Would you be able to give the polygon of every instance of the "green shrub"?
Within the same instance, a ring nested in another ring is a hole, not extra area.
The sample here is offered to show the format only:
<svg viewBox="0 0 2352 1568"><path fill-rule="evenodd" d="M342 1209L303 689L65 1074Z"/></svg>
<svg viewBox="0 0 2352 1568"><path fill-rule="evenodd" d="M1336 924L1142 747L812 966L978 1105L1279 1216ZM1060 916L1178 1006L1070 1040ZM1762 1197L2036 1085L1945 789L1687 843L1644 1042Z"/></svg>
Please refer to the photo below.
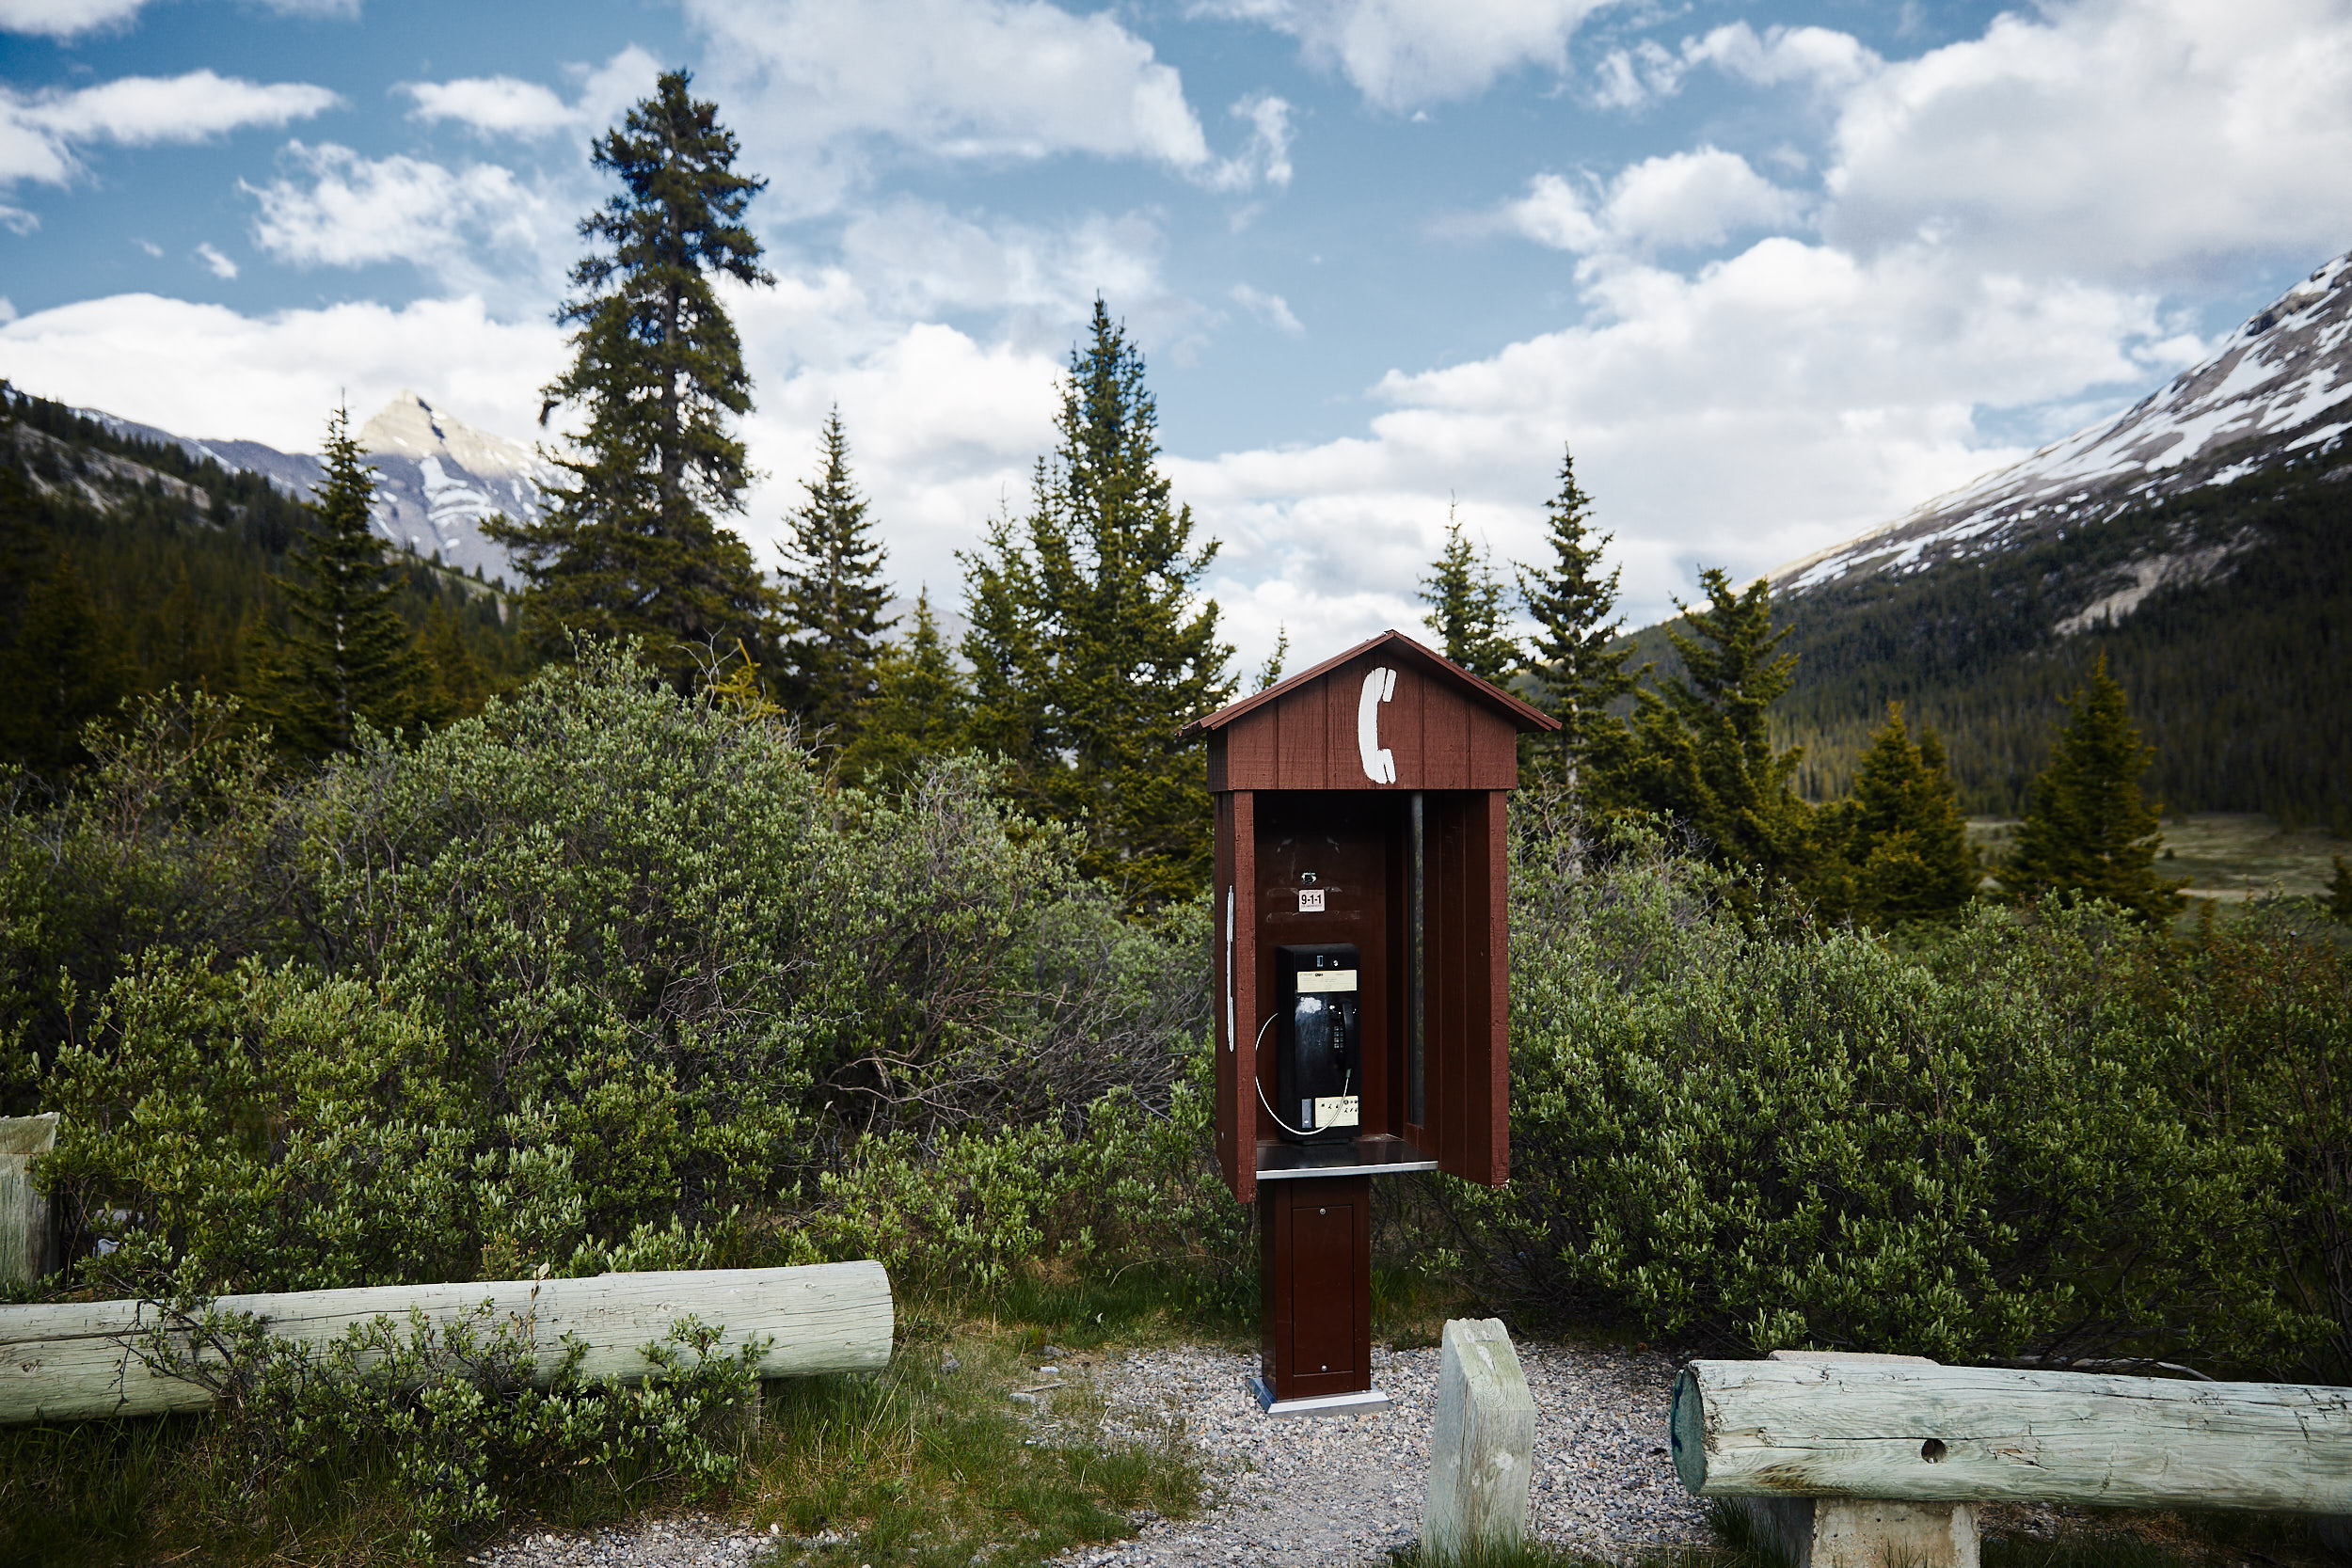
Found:
<svg viewBox="0 0 2352 1568"><path fill-rule="evenodd" d="M1794 909L1745 920L1725 909L1721 878L1636 835L1619 840L1611 863L1588 865L1557 841L1525 834L1514 876L1514 1183L1462 1201L1482 1227L1490 1278L1524 1307L1613 1314L1748 1351L1804 1345L1912 1352L1951 1360L2164 1352L2234 1364L2281 1365L2316 1324L2281 1297L2275 1227L2291 1223L2277 1130L2259 1118L2217 1121L2180 1091L2205 1066L2204 1041L2151 1001L2138 980L2162 943L2107 911L2044 908L2029 922L1985 911L1954 934L1908 950L1861 933L1812 928Z"/></svg>

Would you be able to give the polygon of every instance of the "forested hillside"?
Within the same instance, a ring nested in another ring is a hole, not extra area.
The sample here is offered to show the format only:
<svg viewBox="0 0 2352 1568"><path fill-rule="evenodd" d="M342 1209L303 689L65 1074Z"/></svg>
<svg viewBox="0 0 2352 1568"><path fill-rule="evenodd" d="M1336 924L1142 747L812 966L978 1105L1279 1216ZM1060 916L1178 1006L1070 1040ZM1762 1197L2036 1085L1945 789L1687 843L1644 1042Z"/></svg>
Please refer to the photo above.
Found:
<svg viewBox="0 0 2352 1568"><path fill-rule="evenodd" d="M1801 794L1817 801L1844 795L1891 699L1943 739L1963 806L1976 813L2015 815L2044 759L2060 702L2104 652L2156 758L2145 784L2167 812L2247 811L2343 832L2352 828L2352 467L2310 466L2250 476L1916 575L1871 574L1778 597L1774 621L1789 632L1782 649L1798 657L1791 689L1773 712L1774 744L1804 748L1795 782ZM1673 655L1661 626L1638 633L1635 661L1671 673ZM2134 600L2153 562L2170 562L2166 578Z"/></svg>
<svg viewBox="0 0 2352 1568"><path fill-rule="evenodd" d="M172 445L116 434L68 407L0 386L0 711L11 716L0 735L9 757L41 767L83 720L111 711L122 696L174 685L221 695L252 695L256 638L268 626L283 627L286 611L278 578L311 512L255 473L231 472ZM485 586L425 560L404 558L397 606L429 661L448 711L469 711L490 690L514 683L526 668L501 599Z"/></svg>

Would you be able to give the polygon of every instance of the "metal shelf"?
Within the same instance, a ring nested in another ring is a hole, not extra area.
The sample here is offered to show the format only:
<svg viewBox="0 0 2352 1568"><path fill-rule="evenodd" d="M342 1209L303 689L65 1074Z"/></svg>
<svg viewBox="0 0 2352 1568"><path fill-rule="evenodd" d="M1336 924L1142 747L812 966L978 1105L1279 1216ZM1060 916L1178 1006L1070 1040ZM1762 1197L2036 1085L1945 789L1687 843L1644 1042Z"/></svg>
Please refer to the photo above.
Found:
<svg viewBox="0 0 2352 1568"><path fill-rule="evenodd" d="M1301 1145L1264 1139L1257 1144L1257 1180L1263 1181L1358 1175L1399 1174L1438 1170L1438 1164L1405 1140L1388 1135L1374 1135L1341 1143Z"/></svg>

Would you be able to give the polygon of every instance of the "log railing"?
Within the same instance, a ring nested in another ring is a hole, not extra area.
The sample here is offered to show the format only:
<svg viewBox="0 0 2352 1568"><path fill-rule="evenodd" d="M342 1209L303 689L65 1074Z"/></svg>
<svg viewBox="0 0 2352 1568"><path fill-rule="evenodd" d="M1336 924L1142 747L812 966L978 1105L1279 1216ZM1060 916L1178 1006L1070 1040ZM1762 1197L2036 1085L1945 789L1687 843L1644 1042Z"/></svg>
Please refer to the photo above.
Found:
<svg viewBox="0 0 2352 1568"><path fill-rule="evenodd" d="M1905 1558L1926 1568L1974 1568L1977 1559L1976 1503L2030 1501L2109 1507L2232 1509L2352 1515L2352 1388L2247 1383L2193 1382L2099 1374L1943 1366L1921 1358L1783 1353L1764 1361L1693 1361L1677 1379L1668 1425L1677 1475L1692 1495L1737 1500L1800 1568L1838 1568Z"/></svg>
<svg viewBox="0 0 2352 1568"><path fill-rule="evenodd" d="M733 1352L755 1338L771 1341L756 1367L761 1378L882 1369L890 1360L895 1312L887 1275L880 1262L861 1261L801 1267L605 1275L592 1277L353 1289L217 1298L216 1309L253 1314L276 1336L321 1347L382 1315L405 1325L412 1307L435 1322L449 1322L487 1307L493 1319L527 1324L544 1370L559 1362L564 1337L574 1336L589 1348L577 1371L581 1377L628 1382L647 1370L640 1347L662 1339L675 1321L689 1315L724 1331L718 1351ZM153 1303L119 1302L0 1307L0 1424L201 1409L212 1396L198 1384L153 1370L140 1354L141 1343L163 1323Z"/></svg>

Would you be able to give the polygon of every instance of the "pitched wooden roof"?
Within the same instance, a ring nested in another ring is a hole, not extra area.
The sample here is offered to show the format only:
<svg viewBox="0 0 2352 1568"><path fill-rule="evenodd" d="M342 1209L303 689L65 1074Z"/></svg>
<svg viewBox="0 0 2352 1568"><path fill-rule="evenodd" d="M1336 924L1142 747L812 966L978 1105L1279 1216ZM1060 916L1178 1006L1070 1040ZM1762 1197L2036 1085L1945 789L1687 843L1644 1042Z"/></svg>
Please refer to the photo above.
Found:
<svg viewBox="0 0 2352 1568"><path fill-rule="evenodd" d="M1505 718L1521 733L1542 733L1559 730L1561 721L1455 664L1399 631L1390 629L1278 684L1184 725L1178 734L1184 739L1223 729L1246 716L1311 684L1359 657L1378 650L1388 657L1418 666L1423 673Z"/></svg>

